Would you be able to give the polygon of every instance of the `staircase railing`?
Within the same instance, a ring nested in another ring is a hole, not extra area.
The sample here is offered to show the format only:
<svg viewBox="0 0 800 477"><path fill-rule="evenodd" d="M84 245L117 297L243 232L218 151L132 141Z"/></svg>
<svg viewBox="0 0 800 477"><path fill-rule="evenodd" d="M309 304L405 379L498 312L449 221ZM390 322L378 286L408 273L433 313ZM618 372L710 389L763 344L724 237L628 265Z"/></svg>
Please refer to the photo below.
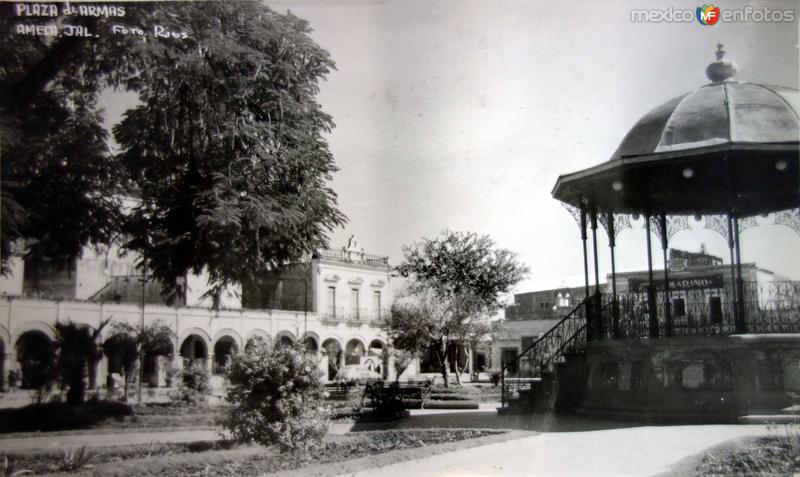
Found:
<svg viewBox="0 0 800 477"><path fill-rule="evenodd" d="M501 370L501 406L506 407L511 396L523 388L530 386L530 383L540 378L543 371L551 367L553 363L561 358L565 352L569 351L586 341L586 311L588 307L592 306L596 298L593 296L585 299L571 310L566 316L533 343L523 350L512 360L502 363Z"/></svg>

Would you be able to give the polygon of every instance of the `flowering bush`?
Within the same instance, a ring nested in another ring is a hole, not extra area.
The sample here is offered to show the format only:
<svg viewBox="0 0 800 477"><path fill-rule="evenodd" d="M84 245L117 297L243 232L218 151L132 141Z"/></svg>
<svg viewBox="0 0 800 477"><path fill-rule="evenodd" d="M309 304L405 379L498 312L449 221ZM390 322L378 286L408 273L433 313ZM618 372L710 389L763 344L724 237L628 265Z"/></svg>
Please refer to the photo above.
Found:
<svg viewBox="0 0 800 477"><path fill-rule="evenodd" d="M192 363L191 365L184 367L181 373L181 379L177 391L172 400L182 403L193 405L205 402L207 397L211 392L209 373L203 363Z"/></svg>
<svg viewBox="0 0 800 477"><path fill-rule="evenodd" d="M266 344L257 342L249 346L246 352L233 358L228 369L228 375L231 385L228 390L227 400L234 405L225 414L222 424L238 442L253 442L269 445L278 445L282 452L298 449L306 449L319 446L328 429L329 410L324 407L323 388L318 367L318 359L299 345L284 345L270 349Z"/></svg>

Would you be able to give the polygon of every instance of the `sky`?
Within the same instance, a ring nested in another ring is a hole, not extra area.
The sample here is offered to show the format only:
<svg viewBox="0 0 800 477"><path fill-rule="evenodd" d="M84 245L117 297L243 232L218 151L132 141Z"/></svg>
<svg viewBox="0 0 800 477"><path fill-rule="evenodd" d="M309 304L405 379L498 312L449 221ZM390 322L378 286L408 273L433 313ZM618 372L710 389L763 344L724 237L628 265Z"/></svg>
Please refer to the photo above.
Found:
<svg viewBox="0 0 800 477"><path fill-rule="evenodd" d="M530 0L344 0L266 1L275 11L290 11L311 23L313 38L331 54L338 67L322 85L318 100L338 125L327 138L339 169L331 183L350 222L332 235L331 246L342 246L353 233L367 252L389 256L394 265L402 261L402 246L424 237L433 238L445 229L489 234L499 246L514 251L531 270L527 279L516 287L517 292L582 283L582 254L578 226L551 193L558 176L607 161L633 123L655 106L709 82L704 73L719 41L739 68L738 80L798 87L798 23L635 23L631 21L631 8L695 10L699 3L676 1L625 2L612 0L565 3ZM769 216L741 234L742 259L787 277L800 280L800 236L787 227L773 225ZM619 235L616 253L618 271L646 269L645 237L641 221ZM696 252L703 242L710 253L729 258L725 239L691 219L692 229L674 236L671 246ZM724 8L791 9L798 18L798 2L743 2L726 0L714 5ZM601 277L610 271L609 252L604 232L598 231ZM654 267L662 267L658 241L654 239Z"/></svg>

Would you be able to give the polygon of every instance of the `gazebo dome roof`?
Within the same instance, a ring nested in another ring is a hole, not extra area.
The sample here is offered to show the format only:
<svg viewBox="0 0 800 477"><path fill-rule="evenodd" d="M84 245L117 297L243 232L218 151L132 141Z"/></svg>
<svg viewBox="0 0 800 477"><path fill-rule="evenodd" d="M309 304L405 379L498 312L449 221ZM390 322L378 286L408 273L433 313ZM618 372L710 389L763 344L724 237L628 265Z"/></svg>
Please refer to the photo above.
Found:
<svg viewBox="0 0 800 477"><path fill-rule="evenodd" d="M627 134L613 156L612 160L626 157L692 150L728 144L761 144L797 142L800 129L800 91L790 88L752 83L739 83L733 80L738 70L737 64L723 58L726 52L717 44L716 61L708 65L706 73L711 83L691 92L675 98L655 108L641 118Z"/></svg>
<svg viewBox="0 0 800 477"><path fill-rule="evenodd" d="M614 154L612 160L627 157L693 150L727 144L761 144L797 142L800 129L800 91L790 88L752 83L740 83L728 79L707 84L696 90L673 99L653 109L639 120L627 134Z"/></svg>
<svg viewBox="0 0 800 477"><path fill-rule="evenodd" d="M800 134L800 92L792 88L734 81L737 65L725 59L722 45L718 45L717 58L706 70L710 83L658 106L640 119L628 132L610 160L580 171L560 176L553 190L554 198L576 207L591 207L620 213L651 212L685 214L733 212L740 216L798 207L800 203L800 161L798 153Z"/></svg>

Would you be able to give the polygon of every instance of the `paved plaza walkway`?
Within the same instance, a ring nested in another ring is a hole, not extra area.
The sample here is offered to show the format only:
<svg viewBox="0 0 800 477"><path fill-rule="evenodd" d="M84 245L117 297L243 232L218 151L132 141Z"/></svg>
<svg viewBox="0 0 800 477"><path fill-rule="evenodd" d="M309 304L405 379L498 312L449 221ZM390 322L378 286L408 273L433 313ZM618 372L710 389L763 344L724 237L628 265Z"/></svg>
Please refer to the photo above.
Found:
<svg viewBox="0 0 800 477"><path fill-rule="evenodd" d="M677 462L708 448L734 438L766 434L768 429L762 425L699 425L695 426L649 426L572 432L548 432L529 437L476 447L377 468L366 469L350 475L359 476L471 476L583 475L616 476L624 475L649 476L666 472Z"/></svg>

